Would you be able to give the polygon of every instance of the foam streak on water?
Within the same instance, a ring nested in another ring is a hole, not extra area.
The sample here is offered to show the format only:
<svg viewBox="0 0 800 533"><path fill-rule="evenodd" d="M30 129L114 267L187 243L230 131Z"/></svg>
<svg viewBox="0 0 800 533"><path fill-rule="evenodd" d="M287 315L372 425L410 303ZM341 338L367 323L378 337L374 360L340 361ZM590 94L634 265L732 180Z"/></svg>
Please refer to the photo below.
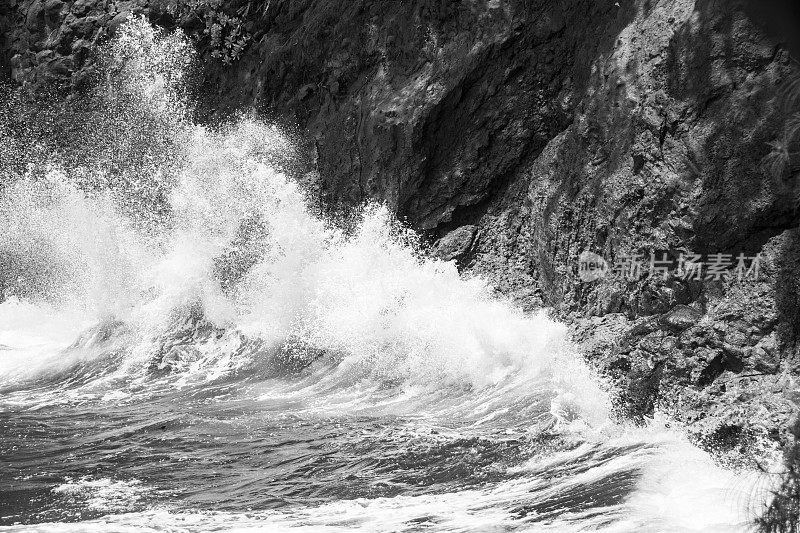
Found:
<svg viewBox="0 0 800 533"><path fill-rule="evenodd" d="M751 516L758 477L724 471L661 424L638 430L611 423L605 394L566 338L566 329L543 314L525 314L495 296L483 280L460 276L454 264L425 258L413 233L401 227L382 205L365 206L356 225L345 230L312 214L297 179L280 171L294 157L292 145L275 127L247 118L216 131L190 123L181 86L190 51L178 35L158 36L144 21L134 21L109 49L110 82L96 94L110 109L80 146L98 146L78 162L54 152L45 160L30 161L3 190L0 212L4 296L0 315L0 529L48 531L206 531L210 530L411 531L722 531L743 529ZM109 131L118 136L106 151Z"/></svg>

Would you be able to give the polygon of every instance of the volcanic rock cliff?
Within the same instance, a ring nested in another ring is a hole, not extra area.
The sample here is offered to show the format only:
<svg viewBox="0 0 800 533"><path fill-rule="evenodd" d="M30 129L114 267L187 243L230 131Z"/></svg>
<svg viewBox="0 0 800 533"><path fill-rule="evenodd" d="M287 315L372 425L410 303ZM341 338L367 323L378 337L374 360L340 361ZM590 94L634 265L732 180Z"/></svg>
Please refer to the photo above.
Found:
<svg viewBox="0 0 800 533"><path fill-rule="evenodd" d="M6 0L0 10L2 75L28 91L79 92L93 80L92 50L130 17L141 15L168 29L179 27L195 40L203 60L198 94L200 119L220 119L250 107L276 121L296 126L307 148L306 173L315 177L320 200L329 210L345 210L369 200L382 201L431 242L431 252L456 261L464 271L488 277L499 291L527 308L545 305L570 324L592 363L617 385L619 411L635 419L661 409L683 423L701 444L734 459L765 438L790 450L794 439L789 427L797 412L800 318L800 235L798 220L800 153L800 73L792 3L718 0L418 1L330 0L212 1ZM664 254L672 261L692 253L753 257L761 253L758 276L649 274L648 262ZM643 271L586 282L578 278L578 255L588 250L617 265L639 254Z"/></svg>

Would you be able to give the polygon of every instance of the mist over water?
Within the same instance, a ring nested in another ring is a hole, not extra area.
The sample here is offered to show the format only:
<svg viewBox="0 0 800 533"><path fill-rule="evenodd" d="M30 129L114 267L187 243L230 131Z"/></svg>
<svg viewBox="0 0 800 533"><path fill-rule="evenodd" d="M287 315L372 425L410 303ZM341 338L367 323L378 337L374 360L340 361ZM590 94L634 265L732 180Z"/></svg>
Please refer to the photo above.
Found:
<svg viewBox="0 0 800 533"><path fill-rule="evenodd" d="M11 162L0 202L0 260L4 296L0 312L0 529L51 531L205 531L210 530L427 531L737 531L745 529L764 500L767 488L757 474L725 471L658 421L647 428L628 428L611 420L606 392L566 337L566 329L542 313L526 315L495 295L483 279L461 277L454 264L426 258L415 234L401 226L383 205L365 205L356 224L345 229L312 213L306 193L290 171L295 149L278 128L249 117L215 128L193 124L185 84L193 53L179 33L162 36L142 20L131 22L105 51L106 78L93 95L67 143L32 143L33 136L3 124Z"/></svg>

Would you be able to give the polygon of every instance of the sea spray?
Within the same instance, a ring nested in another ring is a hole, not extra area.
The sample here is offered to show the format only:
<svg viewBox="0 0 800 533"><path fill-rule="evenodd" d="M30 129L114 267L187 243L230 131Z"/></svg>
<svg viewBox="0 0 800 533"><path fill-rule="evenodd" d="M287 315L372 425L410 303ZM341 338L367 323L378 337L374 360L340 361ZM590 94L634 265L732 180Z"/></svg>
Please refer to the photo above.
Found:
<svg viewBox="0 0 800 533"><path fill-rule="evenodd" d="M34 261L16 273L18 295L80 307L103 321L119 321L140 335L139 345L129 356L138 362L127 370L139 374L162 354L154 349L171 325L189 315L216 328L236 330L268 347L301 346L340 358L336 372L384 383L412 383L420 387L484 387L501 383L515 373L553 373L555 355L563 351L565 329L542 316L526 316L493 296L485 281L461 278L453 264L427 259L415 247L416 236L397 224L384 206L365 205L355 230L346 232L308 213L306 195L290 177L274 169L277 161L292 153L291 143L274 127L249 118L216 130L189 123L181 70L188 66L187 49L179 35L160 35L142 20L135 20L108 46L106 63L112 76L93 96L111 100L109 123L116 124L120 109L162 117L162 127L147 131L153 140L139 157L104 168L105 158L70 167L55 157L39 172L31 170L7 191L3 204L3 223L11 229L0 244L3 250ZM241 361L229 361L230 355L207 349L208 366L216 366L221 356L230 372L272 352L241 351ZM594 403L600 389L565 391L564 399L590 395ZM141 205L151 188L159 189L158 206ZM129 210L138 204L143 211L158 210L162 215L158 220ZM180 136L181 146L171 145L160 136ZM197 351L184 350L183 356L197 357ZM156 168L146 162L170 162ZM128 131L138 142L142 135ZM198 360L190 367L203 369ZM568 413L562 406L553 412Z"/></svg>

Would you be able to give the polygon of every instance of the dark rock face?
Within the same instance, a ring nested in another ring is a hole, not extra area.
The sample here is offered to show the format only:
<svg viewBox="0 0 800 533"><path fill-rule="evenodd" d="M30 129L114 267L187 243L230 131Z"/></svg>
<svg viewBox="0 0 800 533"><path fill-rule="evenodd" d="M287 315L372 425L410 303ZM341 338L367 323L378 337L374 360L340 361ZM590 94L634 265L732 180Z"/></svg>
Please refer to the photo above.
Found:
<svg viewBox="0 0 800 533"><path fill-rule="evenodd" d="M476 227L471 225L465 225L454 230L438 240L436 247L432 253L437 257L446 261L463 258L469 252L475 237Z"/></svg>
<svg viewBox="0 0 800 533"><path fill-rule="evenodd" d="M65 93L86 88L92 81L95 71L91 57L97 45L112 35L123 19L134 14L149 13L148 2L141 0L110 2L106 0L79 0L75 1L49 0L8 0L0 10L0 27L3 31L0 43L0 78L10 79L32 91L46 90Z"/></svg>
<svg viewBox="0 0 800 533"><path fill-rule="evenodd" d="M75 91L91 77L90 50L130 16L143 13L165 27L179 26L196 38L206 59L201 97L206 118L253 106L275 119L299 125L310 140L310 163L320 175L320 199L333 208L380 200L433 241L435 253L493 281L498 290L529 308L546 304L572 326L593 364L620 384L619 409L635 418L648 415L656 408L670 412L709 446L732 451L763 435L782 445L791 442L790 421L795 416L800 324L800 240L797 229L800 86L794 38L781 17L760 17L757 2L706 0L613 0L438 2L311 1L231 2L225 9L241 18L250 40L241 57L229 64L209 59L214 50L202 35L202 13L173 13L159 2L88 0L14 0L0 11L2 72L34 89L51 82ZM764 255L758 280L686 279L674 275L580 282L576 258L586 250L612 260L659 251Z"/></svg>

